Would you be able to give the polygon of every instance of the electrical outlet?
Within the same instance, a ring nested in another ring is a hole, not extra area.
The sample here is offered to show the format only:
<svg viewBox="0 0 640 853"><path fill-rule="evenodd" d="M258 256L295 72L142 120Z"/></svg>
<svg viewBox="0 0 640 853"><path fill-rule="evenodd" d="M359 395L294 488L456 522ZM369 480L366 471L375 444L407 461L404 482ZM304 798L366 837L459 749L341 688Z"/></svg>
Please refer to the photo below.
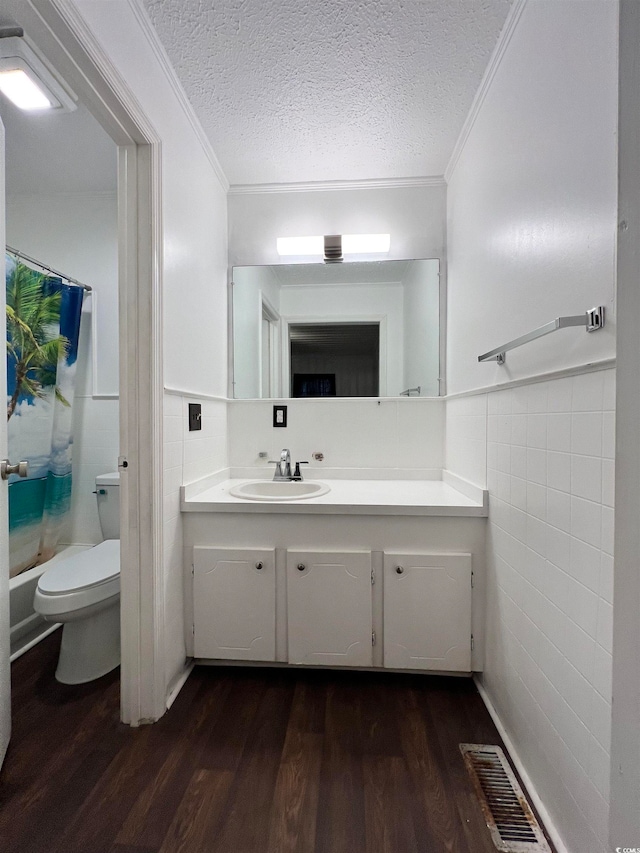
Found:
<svg viewBox="0 0 640 853"><path fill-rule="evenodd" d="M273 427L286 428L287 426L287 405L273 405Z"/></svg>
<svg viewBox="0 0 640 853"><path fill-rule="evenodd" d="M197 403L189 403L189 410L188 425L189 431L198 431L202 429L201 410L201 404Z"/></svg>

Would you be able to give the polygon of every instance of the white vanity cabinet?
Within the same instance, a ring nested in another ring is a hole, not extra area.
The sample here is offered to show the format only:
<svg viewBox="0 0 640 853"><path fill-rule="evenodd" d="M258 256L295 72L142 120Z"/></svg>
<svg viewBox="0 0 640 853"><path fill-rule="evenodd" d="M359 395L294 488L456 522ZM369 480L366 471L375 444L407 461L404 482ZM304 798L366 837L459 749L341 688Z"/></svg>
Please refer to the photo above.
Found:
<svg viewBox="0 0 640 853"><path fill-rule="evenodd" d="M276 640L276 600L275 549L240 549L205 547L193 547L193 636L194 656L202 658L262 661L274 661Z"/></svg>
<svg viewBox="0 0 640 853"><path fill-rule="evenodd" d="M221 511L207 499L185 502L184 525L185 557L185 641L187 654L202 662L219 660L269 662L279 665L306 665L434 672L475 672L483 669L484 628L485 516L455 516L467 507L436 506L434 510L448 515L410 515L411 507L376 515L368 506L366 514L348 511L319 504L315 511L301 504L236 503Z"/></svg>
<svg viewBox="0 0 640 853"><path fill-rule="evenodd" d="M336 666L373 666L372 630L371 551L334 552L320 551L288 550L286 556L288 663Z"/></svg>
<svg viewBox="0 0 640 853"><path fill-rule="evenodd" d="M425 554L384 552L384 667L397 669L401 668L469 672L471 668L472 601L472 555L468 553L437 553Z"/></svg>

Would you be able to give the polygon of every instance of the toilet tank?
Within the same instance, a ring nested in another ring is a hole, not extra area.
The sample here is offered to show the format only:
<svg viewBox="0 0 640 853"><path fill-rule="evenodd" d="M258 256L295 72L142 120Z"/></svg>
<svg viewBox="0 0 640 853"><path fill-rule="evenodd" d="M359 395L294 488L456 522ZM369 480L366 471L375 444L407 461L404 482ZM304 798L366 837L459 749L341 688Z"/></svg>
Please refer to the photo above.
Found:
<svg viewBox="0 0 640 853"><path fill-rule="evenodd" d="M120 533L120 511L119 488L119 472L114 472L96 476L96 492L99 520L104 539L119 539Z"/></svg>

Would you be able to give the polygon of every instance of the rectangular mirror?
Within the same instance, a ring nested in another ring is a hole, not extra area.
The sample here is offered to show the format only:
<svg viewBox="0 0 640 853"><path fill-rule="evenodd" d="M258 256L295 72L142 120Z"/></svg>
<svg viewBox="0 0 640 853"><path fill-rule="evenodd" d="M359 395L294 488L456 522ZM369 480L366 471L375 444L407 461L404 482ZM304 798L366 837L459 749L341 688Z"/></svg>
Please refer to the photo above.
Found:
<svg viewBox="0 0 640 853"><path fill-rule="evenodd" d="M239 267L233 269L232 305L233 317L233 396L237 399L300 397L320 397L439 396L440 310L439 265L438 259L421 260L303 264Z"/></svg>

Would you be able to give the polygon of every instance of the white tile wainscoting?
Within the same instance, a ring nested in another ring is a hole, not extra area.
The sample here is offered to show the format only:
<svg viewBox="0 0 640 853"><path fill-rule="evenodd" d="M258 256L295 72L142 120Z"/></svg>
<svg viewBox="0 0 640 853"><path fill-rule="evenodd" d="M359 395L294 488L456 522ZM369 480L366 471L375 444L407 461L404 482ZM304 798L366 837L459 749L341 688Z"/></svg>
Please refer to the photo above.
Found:
<svg viewBox="0 0 640 853"><path fill-rule="evenodd" d="M595 853L608 850L609 759L611 731L611 705L615 416L615 371L611 368L447 401L446 468L490 491L490 514L487 541L487 647L482 683L537 790L570 851L582 849Z"/></svg>
<svg viewBox="0 0 640 853"><path fill-rule="evenodd" d="M180 508L180 487L228 466L227 453L227 401L223 399L211 399L190 394L165 391L163 427L164 453L163 478L164 501L163 520L164 545L165 615L166 684L168 688L184 670L186 656L184 616L183 555L183 526ZM201 430L189 432L188 425L188 403L201 403Z"/></svg>

